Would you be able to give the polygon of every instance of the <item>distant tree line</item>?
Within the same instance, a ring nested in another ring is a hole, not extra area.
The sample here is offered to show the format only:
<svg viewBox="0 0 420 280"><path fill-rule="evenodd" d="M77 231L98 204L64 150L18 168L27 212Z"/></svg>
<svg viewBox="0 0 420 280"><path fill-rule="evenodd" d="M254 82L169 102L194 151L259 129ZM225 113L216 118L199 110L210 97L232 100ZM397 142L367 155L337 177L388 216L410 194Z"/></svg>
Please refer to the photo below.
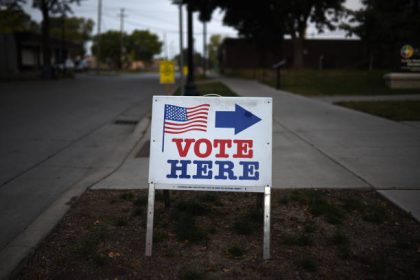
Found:
<svg viewBox="0 0 420 280"><path fill-rule="evenodd" d="M49 46L50 38L61 39L84 45L89 41L93 39L93 54L99 54L99 61L108 61L112 64L121 67L123 60L127 61L142 60L146 62L150 62L154 55L161 52L162 43L158 39L156 35L148 31L136 30L129 35L121 33L117 31L109 31L104 33L99 36L92 37L94 22L90 19L68 16L72 14L71 4L80 4L81 0L31 0L34 8L39 9L42 15L42 20L40 24L32 20L30 16L24 12L23 5L27 3L27 0L9 0L0 2L0 33L28 32L41 33L42 37L43 76L49 79L52 75L51 66L51 50ZM101 53L96 53L98 41L101 47ZM81 56L85 55L83 47L83 52L76 54Z"/></svg>
<svg viewBox="0 0 420 280"><path fill-rule="evenodd" d="M347 10L348 22L340 26L346 30L348 35L355 35L362 39L368 51L370 60L369 63L371 68L375 59L384 59L380 54L387 53L397 53L403 44L420 44L420 0L362 0L363 7L355 11Z"/></svg>
<svg viewBox="0 0 420 280"><path fill-rule="evenodd" d="M135 61L140 60L146 63L150 63L155 55L160 53L162 48L162 44L157 35L145 30L134 30L131 34L123 33L116 31L108 31L99 35L94 37L93 40L92 52L99 61L104 62L115 67L122 68L124 64L130 61Z"/></svg>

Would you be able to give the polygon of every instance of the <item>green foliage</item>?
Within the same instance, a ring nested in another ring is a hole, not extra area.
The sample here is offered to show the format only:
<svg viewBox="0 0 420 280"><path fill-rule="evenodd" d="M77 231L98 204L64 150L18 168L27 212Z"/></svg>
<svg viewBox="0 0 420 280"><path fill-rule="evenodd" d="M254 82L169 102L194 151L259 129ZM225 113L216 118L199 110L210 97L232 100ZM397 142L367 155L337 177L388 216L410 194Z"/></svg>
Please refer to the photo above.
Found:
<svg viewBox="0 0 420 280"><path fill-rule="evenodd" d="M218 34L214 34L213 36L212 34L209 40L210 42L208 46L208 51L209 57L210 67L214 69L217 69L219 65L218 54L218 49L222 41L222 36Z"/></svg>
<svg viewBox="0 0 420 280"><path fill-rule="evenodd" d="M148 198L144 196L141 196L139 197L133 201L134 208L133 213L134 216L141 216L143 215L145 211L145 207L147 206Z"/></svg>
<svg viewBox="0 0 420 280"><path fill-rule="evenodd" d="M166 236L162 231L158 231L156 230L153 234L153 243L158 243L163 241L164 239L165 241Z"/></svg>
<svg viewBox="0 0 420 280"><path fill-rule="evenodd" d="M207 239L207 233L197 226L195 218L190 214L183 212L181 212L175 216L175 232L178 240L183 241L187 240L193 242L203 241L203 240Z"/></svg>
<svg viewBox="0 0 420 280"><path fill-rule="evenodd" d="M87 41L91 39L94 24L93 20L80 17L69 17L64 18L60 17L55 17L50 19L50 31L51 37L60 38L64 35L64 39L67 41L84 45ZM64 34L63 33L63 25L64 27Z"/></svg>
<svg viewBox="0 0 420 280"><path fill-rule="evenodd" d="M337 229L331 239L334 245L347 245L349 242L349 238L342 230L338 229Z"/></svg>
<svg viewBox="0 0 420 280"><path fill-rule="evenodd" d="M379 0L362 0L363 8L355 11L349 11L349 23L342 26L351 35L355 34L363 40L369 47L371 53L385 49L401 48L402 44L406 44L418 39L420 32L420 5L418 1L404 0L389 0L385 1Z"/></svg>
<svg viewBox="0 0 420 280"><path fill-rule="evenodd" d="M305 204L309 201L307 201L306 192L308 191L302 190L295 190L291 192L282 196L279 201L281 204L285 204L286 205L290 203L294 203Z"/></svg>
<svg viewBox="0 0 420 280"><path fill-rule="evenodd" d="M395 246L399 249L408 250L416 248L416 242L410 237L407 234L399 232L395 237Z"/></svg>
<svg viewBox="0 0 420 280"><path fill-rule="evenodd" d="M31 20L31 17L22 10L17 7L11 7L3 10L0 9L0 33L9 33L18 32L33 31L37 31L39 28L37 23Z"/></svg>
<svg viewBox="0 0 420 280"><path fill-rule="evenodd" d="M336 205L329 203L325 197L325 193L321 191L315 190L295 190L288 195L287 198L283 198L283 202L288 202L292 201L301 204L309 204L309 211L315 216L323 216L326 221L332 224L341 224L346 214L344 210L340 207Z"/></svg>
<svg viewBox="0 0 420 280"><path fill-rule="evenodd" d="M345 210L349 212L354 211L362 211L365 207L365 205L360 200L360 199L352 197L346 197L341 200L342 204L342 206Z"/></svg>
<svg viewBox="0 0 420 280"><path fill-rule="evenodd" d="M386 209L383 206L379 205L370 205L366 207L362 216L363 220L375 224L382 224L386 221L387 217Z"/></svg>
<svg viewBox="0 0 420 280"><path fill-rule="evenodd" d="M263 213L262 209L250 208L249 210L237 219L235 221L233 225L233 231L238 234L243 235L250 235L255 233L261 226L263 222Z"/></svg>
<svg viewBox="0 0 420 280"><path fill-rule="evenodd" d="M345 212L340 208L332 204L328 203L328 201L322 198L320 199L316 199L310 200L310 205L309 203L310 211L311 213L316 216L323 216L328 223L335 224L341 224L345 216Z"/></svg>
<svg viewBox="0 0 420 280"><path fill-rule="evenodd" d="M127 38L127 42L126 46L131 60L142 60L146 62L152 62L153 56L160 53L162 48L162 43L157 35L152 33L147 30L134 30Z"/></svg>
<svg viewBox="0 0 420 280"><path fill-rule="evenodd" d="M175 204L172 210L172 217L174 221L174 226L176 235L178 239L182 241L187 240L193 242L203 241L203 240L207 239L207 232L206 232L196 224L196 217L201 216L208 215L211 211L211 209L195 201L191 200L182 200Z"/></svg>
<svg viewBox="0 0 420 280"><path fill-rule="evenodd" d="M239 34L255 40L259 48L265 48L273 43L280 42L285 34L289 35L294 39L299 38L302 42L306 35L308 22L314 23L316 28L321 32L326 28L333 30L338 19L342 13L344 0L317 0L319 1L305 0L285 1L271 0L263 1L256 4L252 1L240 1L222 0L210 1L203 0L194 2L192 7L200 12L200 16L205 22L209 19L213 10L218 7L225 11L223 22L237 30ZM298 48L294 47L295 57L294 63L296 63L297 57L303 58L303 48ZM265 63L265 57L260 57L261 64Z"/></svg>
<svg viewBox="0 0 420 280"><path fill-rule="evenodd" d="M139 30L135 30L130 34L123 33L116 31L107 31L99 36L95 36L93 42L92 51L95 56L99 56L100 61L104 62L113 67L122 67L122 63L126 61L143 60L146 62L152 62L153 56L161 52L162 42L158 41L158 36L148 31ZM121 45L125 51L124 61L122 60ZM100 53L98 47L98 43L100 47Z"/></svg>
<svg viewBox="0 0 420 280"><path fill-rule="evenodd" d="M33 7L40 9L41 13L49 12L48 13L48 15L51 15L61 13L68 13L72 12L70 5L74 3L79 4L81 0L33 0L32 3L33 3Z"/></svg>
<svg viewBox="0 0 420 280"><path fill-rule="evenodd" d="M238 245L232 245L227 248L227 252L230 257L237 259L243 257L245 255L246 251L245 249Z"/></svg>
<svg viewBox="0 0 420 280"><path fill-rule="evenodd" d="M134 194L130 192L125 192L120 195L120 199L127 201L132 201L134 198Z"/></svg>
<svg viewBox="0 0 420 280"><path fill-rule="evenodd" d="M148 201L148 198L144 196L142 196L138 197L135 201L134 199L133 204L137 207L139 207L146 206Z"/></svg>
<svg viewBox="0 0 420 280"><path fill-rule="evenodd" d="M128 221L126 217L121 217L117 218L114 222L114 225L118 227L124 227L128 225Z"/></svg>
<svg viewBox="0 0 420 280"><path fill-rule="evenodd" d="M318 269L318 264L314 258L310 257L305 257L299 261L299 266L303 269L308 272L316 272Z"/></svg>
<svg viewBox="0 0 420 280"><path fill-rule="evenodd" d="M82 237L79 241L75 246L74 249L76 253L87 258L93 258L97 257L97 247L99 243L103 241L107 238L108 234L108 230L107 226L103 225L99 224L101 225L95 225L92 229L86 236Z"/></svg>
<svg viewBox="0 0 420 280"><path fill-rule="evenodd" d="M121 67L121 37L127 37L126 33L122 34L118 31L108 31L94 37L92 48L92 53L99 58L100 61L105 62L113 67ZM100 52L98 47L98 43L100 46Z"/></svg>
<svg viewBox="0 0 420 280"><path fill-rule="evenodd" d="M201 280L205 279L205 274L201 272L194 270L189 270L191 269L181 272L180 280Z"/></svg>
<svg viewBox="0 0 420 280"><path fill-rule="evenodd" d="M213 203L217 202L219 198L217 194L215 193L208 193L204 194L200 196L199 195L199 199L201 202L208 203Z"/></svg>
<svg viewBox="0 0 420 280"><path fill-rule="evenodd" d="M192 200L183 201L185 200L176 203L174 211L177 212L183 212L188 214L192 216L204 216L209 214L211 210L211 209L200 203Z"/></svg>
<svg viewBox="0 0 420 280"><path fill-rule="evenodd" d="M304 232L310 234L308 233L312 233L316 232L317 228L316 224L314 223L306 223L304 227Z"/></svg>
<svg viewBox="0 0 420 280"><path fill-rule="evenodd" d="M290 235L285 235L283 239L283 243L286 245L303 246L311 246L314 244L314 240L312 235L306 233L303 233L295 235L288 234Z"/></svg>
<svg viewBox="0 0 420 280"><path fill-rule="evenodd" d="M143 207L136 206L133 211L132 215L135 216L141 216L143 215L145 211Z"/></svg>

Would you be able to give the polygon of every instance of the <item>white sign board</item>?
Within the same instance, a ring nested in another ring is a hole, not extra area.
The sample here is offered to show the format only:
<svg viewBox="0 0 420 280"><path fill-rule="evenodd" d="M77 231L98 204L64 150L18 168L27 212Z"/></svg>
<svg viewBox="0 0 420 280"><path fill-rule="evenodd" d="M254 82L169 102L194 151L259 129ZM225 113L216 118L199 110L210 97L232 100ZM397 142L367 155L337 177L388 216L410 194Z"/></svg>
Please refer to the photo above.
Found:
<svg viewBox="0 0 420 280"><path fill-rule="evenodd" d="M263 192L265 187L271 187L272 167L272 98L218 97L153 96L153 102L149 175L149 184L154 184L156 188L187 190Z"/></svg>
<svg viewBox="0 0 420 280"><path fill-rule="evenodd" d="M155 189L245 192L257 192L264 193L264 220L263 255L264 259L270 258L270 207L272 160L272 98L220 97L197 97L153 96L149 174L149 187L148 210L146 241L146 256L152 255Z"/></svg>

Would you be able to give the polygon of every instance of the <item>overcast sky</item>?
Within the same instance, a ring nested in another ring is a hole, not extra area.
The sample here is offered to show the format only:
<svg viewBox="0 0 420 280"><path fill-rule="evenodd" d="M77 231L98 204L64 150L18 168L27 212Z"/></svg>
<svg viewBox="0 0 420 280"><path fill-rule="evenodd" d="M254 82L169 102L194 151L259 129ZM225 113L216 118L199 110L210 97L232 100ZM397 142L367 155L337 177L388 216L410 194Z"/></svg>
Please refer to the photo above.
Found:
<svg viewBox="0 0 420 280"><path fill-rule="evenodd" d="M105 32L109 30L120 30L120 19L119 15L121 7L125 9L124 28L125 32L130 33L135 29L146 29L158 35L165 44L162 51L162 55L167 54L170 58L179 53L179 29L178 6L172 4L171 0L123 0L119 1L107 0L102 0L102 17L101 32ZM225 37L237 37L237 31L222 24L223 15L220 11L216 11L207 27L208 38L214 34L220 34ZM94 35L97 29L96 22L97 22L98 0L82 0L80 5L73 5L74 16L89 18L95 22ZM203 48L203 26L198 20L195 14L194 26L195 42L195 47L197 51L202 52ZM322 34L318 34L313 26L310 26L307 33L309 38L344 38L344 31L339 31L331 32L327 31ZM41 21L41 16L39 11L31 8L32 0L28 0L25 8L34 20ZM361 6L360 0L347 0L345 5L349 8L356 9ZM186 30L186 12L184 8L184 33ZM186 47L186 34L184 37L184 47Z"/></svg>

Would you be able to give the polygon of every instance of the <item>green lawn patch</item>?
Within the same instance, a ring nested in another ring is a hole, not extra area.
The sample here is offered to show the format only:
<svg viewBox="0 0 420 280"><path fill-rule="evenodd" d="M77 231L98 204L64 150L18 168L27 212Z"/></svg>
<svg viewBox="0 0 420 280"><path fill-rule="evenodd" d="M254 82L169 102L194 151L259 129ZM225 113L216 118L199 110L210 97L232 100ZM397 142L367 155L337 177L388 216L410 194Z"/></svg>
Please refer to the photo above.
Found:
<svg viewBox="0 0 420 280"><path fill-rule="evenodd" d="M327 96L350 95L388 95L411 94L420 94L420 89L391 89L386 86L383 77L388 71L338 70L303 70L281 70L281 89L307 96ZM276 75L274 69L244 69L242 70L237 70L230 76L245 78L255 79L273 87L276 87Z"/></svg>
<svg viewBox="0 0 420 280"><path fill-rule="evenodd" d="M239 96L224 84L220 82L201 82L203 83L198 83L196 84L197 90L200 95L215 94L222 96ZM181 91L179 87L174 94L175 95L181 95Z"/></svg>
<svg viewBox="0 0 420 280"><path fill-rule="evenodd" d="M341 102L335 103L338 105L360 111L374 115L380 116L386 118L397 121L420 121L420 101L355 101L350 101L348 102Z"/></svg>

